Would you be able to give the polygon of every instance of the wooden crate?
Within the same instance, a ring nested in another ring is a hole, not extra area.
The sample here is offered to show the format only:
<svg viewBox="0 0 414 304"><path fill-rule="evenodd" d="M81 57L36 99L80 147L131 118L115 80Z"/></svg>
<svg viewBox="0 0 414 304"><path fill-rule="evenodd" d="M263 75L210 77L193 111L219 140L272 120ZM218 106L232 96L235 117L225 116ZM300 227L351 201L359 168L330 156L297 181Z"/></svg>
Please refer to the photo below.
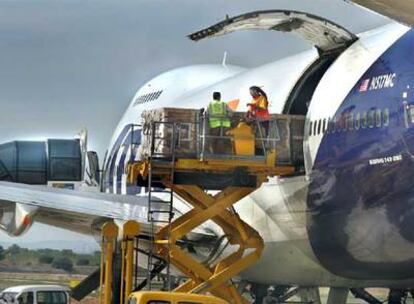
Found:
<svg viewBox="0 0 414 304"><path fill-rule="evenodd" d="M169 108L161 108L157 109L144 111L142 114L143 130L143 139L140 153L142 158L149 156L151 151L152 127L154 124L155 128L154 152L160 155L164 155L167 157L171 154L173 145L172 141L173 123L178 124L179 133L175 135L175 147L177 156L195 156L198 149L197 132L200 111L195 109Z"/></svg>

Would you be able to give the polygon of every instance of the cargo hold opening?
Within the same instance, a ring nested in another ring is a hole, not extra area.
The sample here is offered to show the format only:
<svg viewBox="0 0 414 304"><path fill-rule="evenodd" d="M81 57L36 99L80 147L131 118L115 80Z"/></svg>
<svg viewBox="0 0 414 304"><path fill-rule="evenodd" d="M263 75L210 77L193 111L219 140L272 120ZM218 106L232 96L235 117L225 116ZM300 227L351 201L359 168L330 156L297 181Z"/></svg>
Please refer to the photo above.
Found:
<svg viewBox="0 0 414 304"><path fill-rule="evenodd" d="M318 58L302 76L293 89L290 94L285 104L283 112L284 114L297 115L306 115L308 111L309 105L315 90L324 74L339 55L337 52L336 54L332 54Z"/></svg>

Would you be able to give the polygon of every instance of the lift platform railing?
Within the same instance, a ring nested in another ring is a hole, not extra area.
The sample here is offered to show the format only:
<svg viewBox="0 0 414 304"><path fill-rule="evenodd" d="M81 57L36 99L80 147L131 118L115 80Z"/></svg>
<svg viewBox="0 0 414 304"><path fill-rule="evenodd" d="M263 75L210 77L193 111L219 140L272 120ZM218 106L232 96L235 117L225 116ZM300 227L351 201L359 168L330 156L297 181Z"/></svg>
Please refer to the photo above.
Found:
<svg viewBox="0 0 414 304"><path fill-rule="evenodd" d="M222 116L213 116L207 114L199 117L200 124L199 131L197 135L198 141L201 144L199 157L201 160L215 158L228 158L232 156L237 156L237 151L235 151L234 144L235 137L230 128L226 128L221 126L216 128L220 133L217 135L213 135L212 129L209 125L210 119L222 119ZM260 158L265 159L267 155L267 151L275 147L274 142L280 139L276 138L273 138L267 135L262 125L263 121L256 119L239 119L239 124L244 123L251 128L254 136L254 146L255 148L254 155L249 155L249 158L256 157L258 161ZM239 134L238 139L242 141L249 140L250 138L249 134ZM235 125L233 129L238 129ZM220 150L216 148L220 146ZM247 158L246 154L243 158Z"/></svg>
<svg viewBox="0 0 414 304"><path fill-rule="evenodd" d="M232 128L219 127L214 129L209 127L209 119L215 118L201 115L194 121L181 121L177 122L161 121L151 121L150 127L144 128L144 146L142 158L150 157L157 158L170 158L174 149L177 158L198 159L202 161L214 159L241 160L249 160L264 163L270 152L276 149L283 151L283 159L277 159L282 164L290 164L294 163L293 158L290 154L291 146L290 132L288 128L282 132L279 131L280 120L272 119L267 121L257 120L251 120L246 121L239 113L240 119L238 116ZM250 143L250 148L242 152L237 148L244 144L244 148ZM174 142L170 141L174 132ZM284 138L280 137L280 133L284 134ZM245 133L239 132L242 128Z"/></svg>

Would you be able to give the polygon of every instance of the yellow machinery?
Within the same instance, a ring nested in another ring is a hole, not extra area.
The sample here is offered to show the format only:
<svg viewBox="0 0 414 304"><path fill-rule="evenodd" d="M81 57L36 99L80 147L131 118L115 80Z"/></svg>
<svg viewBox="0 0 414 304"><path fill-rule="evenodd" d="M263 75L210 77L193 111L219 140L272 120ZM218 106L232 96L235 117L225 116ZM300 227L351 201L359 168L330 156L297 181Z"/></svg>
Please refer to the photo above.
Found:
<svg viewBox="0 0 414 304"><path fill-rule="evenodd" d="M134 221L128 221L123 225L121 243L121 277L119 299L115 298L113 291L114 261L113 257L116 251L117 242L119 231L118 226L111 222L105 223L102 229L102 244L101 266L103 270L101 273L100 304L109 304L113 303L128 304L137 304L158 303L171 304L188 303L211 304L225 304L229 302L213 296L174 292L148 291L133 292L133 279L137 277L136 266L136 241L140 234L140 225Z"/></svg>
<svg viewBox="0 0 414 304"><path fill-rule="evenodd" d="M236 203L256 190L266 181L269 176L287 175L293 172L294 168L290 166L275 166L276 153L274 149L269 151L260 159L254 157L255 138L249 125L241 124L237 128L229 132L233 137L235 157L224 157L216 158L200 157L186 158L174 153L174 146L169 157L150 157L142 161L130 163L128 169L128 182L135 185L139 181L147 181L151 187L156 179L158 188L161 185L167 189L171 189L174 194L191 205L193 209L177 218L165 221L165 225L153 233L153 244L155 255L170 263L188 278L186 282L174 289L174 292L206 294L210 293L231 303L247 303L230 280L256 262L260 257L264 246L263 241L257 231L243 221L232 207ZM208 220L212 220L221 227L230 244L238 246L238 250L213 265L204 265L195 259L177 245L177 241ZM176 143L175 134L180 134L179 124L174 124L172 135L170 142ZM215 190L213 195L205 190Z"/></svg>
<svg viewBox="0 0 414 304"><path fill-rule="evenodd" d="M131 294L129 302L131 304L143 304L152 303L175 304L189 303L210 304L226 304L229 303L219 298L213 296L209 296L193 294L174 292L147 291L146 291L144 292L136 292Z"/></svg>
<svg viewBox="0 0 414 304"><path fill-rule="evenodd" d="M118 235L118 227L112 222L107 222L102 228L102 241L101 246L102 250L101 257L101 263L100 286L100 304L112 304L112 294L113 272L113 258L116 246L117 239Z"/></svg>

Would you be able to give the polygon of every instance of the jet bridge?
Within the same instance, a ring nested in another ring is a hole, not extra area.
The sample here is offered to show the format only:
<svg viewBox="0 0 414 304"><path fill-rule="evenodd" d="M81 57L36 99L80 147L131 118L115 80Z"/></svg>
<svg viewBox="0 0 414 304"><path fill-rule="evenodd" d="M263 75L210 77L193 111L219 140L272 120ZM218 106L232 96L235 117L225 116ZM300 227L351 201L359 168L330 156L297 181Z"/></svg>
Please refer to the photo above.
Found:
<svg viewBox="0 0 414 304"><path fill-rule="evenodd" d="M298 171L300 166L294 166L295 159L284 162L278 161L276 144L284 135L280 131L275 139L261 127L261 122L240 120L242 113L235 114L236 122L233 129L214 136L210 134L206 118L201 115L199 110L183 109L162 109L144 113L143 140L140 153L140 160L132 160L128 166L128 179L129 183L148 187L148 221L151 225L150 243L148 253L148 272L146 283L150 290L155 270L159 268L159 260L165 261L166 275L170 277L170 265L187 277L187 281L173 290L177 292L196 293L211 293L232 303L247 303L230 280L253 264L260 258L264 245L263 240L256 230L241 219L232 206L259 188L269 177L293 174ZM205 264L197 260L178 245L178 241L199 226L210 219L222 229L230 244L235 245L238 249L213 264ZM174 217L172 203L175 196L188 203L193 208L178 218ZM274 117L275 126L278 122L295 119L303 124L303 118L283 116ZM284 134L294 134L293 129L289 126ZM167 199L162 201L157 194L161 192Z"/></svg>
<svg viewBox="0 0 414 304"><path fill-rule="evenodd" d="M0 181L6 181L29 184L47 184L48 182L63 181L69 181L74 182L82 180L82 167L81 144L79 139L49 139L46 141L16 141L5 143L0 145Z"/></svg>

